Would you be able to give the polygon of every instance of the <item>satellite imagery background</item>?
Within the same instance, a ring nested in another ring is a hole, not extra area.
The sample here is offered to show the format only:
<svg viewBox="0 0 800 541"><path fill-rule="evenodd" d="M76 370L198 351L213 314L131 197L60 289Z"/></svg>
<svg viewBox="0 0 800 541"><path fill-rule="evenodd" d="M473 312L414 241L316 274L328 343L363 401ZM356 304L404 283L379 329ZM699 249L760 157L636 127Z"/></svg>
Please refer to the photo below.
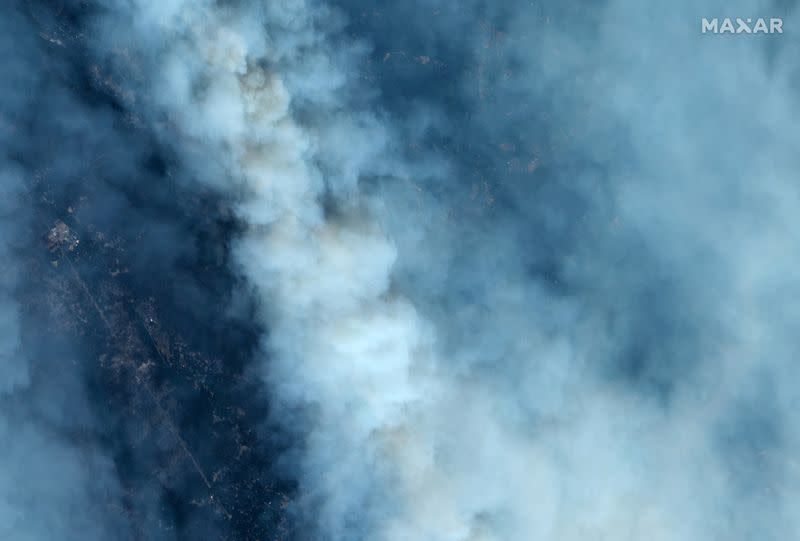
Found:
<svg viewBox="0 0 800 541"><path fill-rule="evenodd" d="M0 14L0 541L69 541L578 541L783 541L800 538L800 392L797 353L800 336L800 51L795 0L556 1L550 0L372 2L355 0L3 0ZM738 32L705 32L710 18L739 20ZM781 20L781 32L744 32L758 18Z"/></svg>

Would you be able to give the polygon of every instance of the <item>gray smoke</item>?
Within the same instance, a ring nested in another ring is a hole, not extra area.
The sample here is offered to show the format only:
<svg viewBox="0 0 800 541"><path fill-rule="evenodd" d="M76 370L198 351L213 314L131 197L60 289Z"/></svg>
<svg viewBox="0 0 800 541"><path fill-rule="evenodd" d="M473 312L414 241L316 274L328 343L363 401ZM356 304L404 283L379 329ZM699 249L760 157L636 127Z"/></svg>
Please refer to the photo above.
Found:
<svg viewBox="0 0 800 541"><path fill-rule="evenodd" d="M446 118L430 116L419 102L393 105L407 117L417 112L429 126L428 142L472 151L462 162L461 177L437 177L429 198L397 187L391 198L408 202L389 219L409 289L436 322L459 393L436 430L441 464L456 487L447 497L411 500L441 519L441 502L464 501L459 510L477 536L513 539L631 538L635 539L784 538L796 530L794 454L797 431L789 413L796 396L792 379L790 305L777 299L795 286L791 245L794 198L791 112L797 110L793 36L765 39L700 35L700 17L721 12L723 6L639 6L625 1L573 12L553 6L516 6L487 11L471 26L447 15L447 6L426 5L425 18L381 12L375 26L404 17L421 37L415 55L456 64L447 36L473 36L470 75L446 83L457 87L458 107L429 92L429 104L454 113ZM724 6L724 13L774 14L775 8L747 3ZM409 30L385 39L387 52L402 47ZM392 83L420 82L425 74L393 79ZM423 222L428 230L409 234L409 224ZM469 110L472 117L460 126L459 107ZM788 29L795 20L783 11Z"/></svg>

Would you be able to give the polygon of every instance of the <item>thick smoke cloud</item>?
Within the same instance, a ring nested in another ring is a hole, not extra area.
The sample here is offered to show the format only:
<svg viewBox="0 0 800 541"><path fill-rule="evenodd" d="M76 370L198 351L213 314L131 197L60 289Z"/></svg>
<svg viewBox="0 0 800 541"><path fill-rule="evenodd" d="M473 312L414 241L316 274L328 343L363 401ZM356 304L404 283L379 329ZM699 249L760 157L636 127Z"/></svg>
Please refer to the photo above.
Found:
<svg viewBox="0 0 800 541"><path fill-rule="evenodd" d="M71 155L109 153L98 205L79 217L122 232L131 219L155 242L135 245L129 287L168 298L171 311L226 342L213 348L247 385L226 384L222 368L212 389L236 397L258 413L244 421L259 428L256 457L236 474L298 480L288 507L293 527L277 532L272 491L250 487L248 494L263 505L241 506L233 481L209 481L203 464L227 465L190 408L171 427L190 454L193 474L155 484L140 472L168 455L158 442L125 461L137 424L97 415L92 396L69 403L87 429L110 431L112 444L80 449L23 420L34 399L19 399L8 424L16 445L41 451L6 461L26 478L34 463L56 455L69 503L86 510L109 498L132 510L129 523L107 510L92 513L90 538L258 538L262 535L324 540L737 539L788 539L798 530L797 424L791 414L798 397L793 356L797 208L796 168L797 19L792 2L680 2L658 6L620 0L566 7L557 2L375 3L344 0L326 5L314 1L106 0L81 13L80 42L110 105L97 108L48 90L40 101L58 122L38 133L84 135L52 168L70 178L92 173ZM14 273L3 282L4 373L0 391L14 397L36 387L22 345ZM48 509L49 528L72 532L83 524L56 489L45 496L34 482L30 497L7 490L8 514ZM701 17L784 17L785 34L717 36L699 33ZM232 209L229 232L218 233L202 204L179 202L194 196ZM66 35L39 29L18 33L25 52L64 42ZM16 262L18 205L4 209L4 248ZM22 194L27 166L9 158L3 190ZM204 509L145 505L147 492L198 501ZM214 266L217 286L209 294L185 261ZM34 87L37 70L16 57L8 64ZM10 111L20 110L31 95L3 90ZM163 285L146 272L152 266L183 279ZM200 385L172 392L171 401L191 400ZM46 532L20 529L19 538L46 539ZM246 339L226 338L232 318ZM191 245L207 235L212 256ZM214 406L198 405L198 412L216 419ZM77 260L79 272L93 277L92 266ZM257 363L248 364L258 334ZM139 497L120 495L134 485Z"/></svg>
<svg viewBox="0 0 800 541"><path fill-rule="evenodd" d="M359 176L388 169L388 163L375 159L386 136L374 115L352 115L348 104L361 98L351 95L337 59L323 53L327 40L315 28L325 11L303 3L272 4L264 7L182 3L155 6L140 2L132 12L118 11L119 48L140 47L145 58L153 46L139 35L155 36L157 55L151 54L150 87L160 91L152 97L151 119L163 115L171 120L163 135L171 141L186 141L186 161L208 156L196 169L207 184L241 194L239 212L249 225L236 250L243 269L264 300L262 313L271 330L264 350L271 358L266 376L282 417L298 409L311 420L302 429L309 450L290 466L302 469L299 508L308 519L317 514L317 536L361 535L362 522L378 521L381 511L369 503L364 518L353 519L353 500L334 497L342 485L352 485L353 498L362 499L380 483L361 473L365 456L380 464L384 453L396 447L392 433L404 428L404 412L423 390L412 382L414 365L424 362L425 327L408 302L390 292L390 271L396 251L370 217L370 202L357 196ZM345 45L342 63L358 54L358 47ZM267 31L251 31L251 21L262 21ZM122 31L132 20L139 26L132 35ZM341 146L343 136L356 145L351 149ZM343 385L352 390L341 396Z"/></svg>
<svg viewBox="0 0 800 541"><path fill-rule="evenodd" d="M136 3L118 23L149 64L153 120L169 118L164 134L208 184L239 195L239 215L250 224L237 249L238 262L262 299L262 316L269 327L264 376L285 422L306 437L293 459L301 478L297 508L305 536L326 539L620 539L784 538L797 528L792 457L797 438L790 414L795 395L791 359L793 198L793 72L791 36L702 37L698 21L724 6L682 4L656 7L621 1L570 9L545 4L373 6L343 5L351 23L312 3ZM744 2L724 8L763 17L776 7ZM371 52L343 38L349 33L375 45ZM787 30L795 19L782 7Z"/></svg>

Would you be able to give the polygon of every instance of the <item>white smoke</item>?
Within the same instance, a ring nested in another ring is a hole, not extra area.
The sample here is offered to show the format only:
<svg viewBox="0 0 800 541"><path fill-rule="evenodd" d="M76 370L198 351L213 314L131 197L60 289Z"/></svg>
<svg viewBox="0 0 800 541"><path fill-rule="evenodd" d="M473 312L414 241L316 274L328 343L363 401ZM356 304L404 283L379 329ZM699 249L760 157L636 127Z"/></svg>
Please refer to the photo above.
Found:
<svg viewBox="0 0 800 541"><path fill-rule="evenodd" d="M614 329L610 316L592 307L592 298L554 298L514 266L484 275L489 314L474 314L465 302L448 316L457 322L478 321L460 348L438 343L436 330L392 278L398 257L409 257L408 266L424 265L433 248L411 245L422 236L409 215L395 244L379 214L394 203L359 190L360 177L388 173L397 165L388 146L393 136L382 120L353 107L351 73L362 52L356 45L335 45L322 28L336 28L336 15L308 1L280 0L263 6L234 2L137 0L128 14L137 31L132 35L152 61L152 119L165 115L168 133L186 148L200 179L239 196L238 213L249 225L237 248L237 260L262 299L262 314L269 328L264 377L288 423L303 418L306 440L301 465L300 509L320 539L479 541L549 539L682 539L737 538L738 493L710 433L752 374L750 361L766 343L787 341L786 334L771 334L773 319L758 312L775 275L728 252L712 258L711 267L741 266L721 287L739 303L730 313L717 304L725 331L711 337L713 364L694 378L723 381L682 392L668 407L604 381L590 368L615 354L615 342L629 331ZM713 77L687 90L653 75L654 85L672 97L653 104L637 100L652 63L670 59L663 50L629 53L612 38L600 39L606 47L591 55L558 31L544 31L539 44L555 42L568 58L611 56L617 67L643 72L601 74L589 85L601 101L600 116L629 119L635 138L659 136L644 115L655 113L667 134L662 155L649 155L656 147L641 143L636 156L647 164L635 173L668 182L666 171L681 177L674 182L696 196L697 210L676 218L665 213L682 205L681 197L657 182L636 184L621 176L615 197L624 222L661 247L661 254L679 270L691 266L692 256L682 251L687 230L709 238L694 248L713 250L721 232L703 230L707 223L687 223L713 204L687 178L703 166L692 146L679 140L678 131L693 128L670 117L691 104L693 93L725 86ZM784 211L765 231L745 236L734 252L756 250L760 262L765 248L754 246L763 235L782 241L765 249L777 258L791 241L771 233L796 207L781 207L767 187L763 195ZM776 489L780 520L768 535L796 526L791 504L797 488L787 484ZM592 280L614 281L596 249L573 274ZM614 3L598 32L614 35L629 3ZM542 87L569 70L562 64L535 65ZM630 12L631 25L648 19L647 14ZM495 361L498 375L475 365ZM702 170L695 181L700 185L710 177ZM514 261L504 246L501 261ZM445 245L459 237L442 233ZM715 44L709 56L724 55Z"/></svg>
<svg viewBox="0 0 800 541"><path fill-rule="evenodd" d="M242 192L240 214L250 225L237 250L242 267L263 297L263 314L270 328L268 381L277 401L292 408L310 409L314 420L307 433L308 453L302 464L302 500L317 511L321 536L339 539L348 537L347 524L357 512L375 520L375 537L394 536L424 528L435 534L436 526L425 524L402 526L409 519L401 509L390 521L378 516L384 513L368 493L394 493L397 504L413 491L423 497L433 486L416 480L434 472L431 443L416 423L423 422L435 398L430 330L407 301L391 291L391 269L396 257L394 246L370 217L370 201L358 195L358 180L386 138L372 117L347 115L336 92L344 75L324 51L324 35L316 34L313 7L302 2L272 2L263 13L254 8L237 12L202 2L155 4L140 2L133 18L160 36L158 78L154 85L159 111L167 114L179 134L225 165L227 177L202 177L218 187ZM333 193L341 213L335 218L326 218L322 199ZM464 530L454 508L444 520L448 531ZM304 106L313 112L314 124L302 125L293 115ZM249 32L248 21L261 20L267 29L265 33ZM275 38L269 33L277 25Z"/></svg>

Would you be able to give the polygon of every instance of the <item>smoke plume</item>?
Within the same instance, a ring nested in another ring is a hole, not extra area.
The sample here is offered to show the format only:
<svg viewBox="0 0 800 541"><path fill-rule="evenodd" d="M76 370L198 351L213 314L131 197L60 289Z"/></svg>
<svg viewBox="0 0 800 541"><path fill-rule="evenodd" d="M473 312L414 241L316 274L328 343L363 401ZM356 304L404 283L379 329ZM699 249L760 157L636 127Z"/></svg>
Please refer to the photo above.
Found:
<svg viewBox="0 0 800 541"><path fill-rule="evenodd" d="M52 531L76 531L87 515L61 511L117 499L134 510L129 523L106 510L90 526L93 537L268 538L399 541L788 539L800 529L798 508L800 430L791 413L799 397L793 358L798 226L797 81L797 19L794 2L677 2L656 6L621 0L563 6L560 2L387 3L302 0L101 0L82 15L79 28L96 83L115 104L105 109L54 101L64 131L90 118L86 147L108 149L106 176L120 179L96 199L115 202L159 241L141 250L130 286L172 298L166 305L227 345L206 346L222 359L201 412L216 420L215 392L249 406L251 462L221 458L222 441L208 442L190 413L166 425L194 475L157 486L121 467L123 452L97 444L81 454L20 416L9 416L8 459L22 478L47 456L57 456L67 492L47 492L34 480L29 497L0 486L0 518L8 514L14 538L44 539ZM36 386L20 342L15 251L20 173L7 159L1 249L11 263L0 287L3 371L0 393L14 397ZM783 17L783 35L702 35L701 17ZM126 501L121 488L143 484L156 492L187 492L213 514L149 508L142 496ZM219 287L208 292L196 272L182 272L186 261L213 267ZM271 478L248 493L248 508L232 487L246 476ZM58 509L37 532L21 510ZM127 434L124 424L93 413L85 424ZM124 231L128 220L95 209L89 216ZM185 279L161 285L147 273L151 264ZM23 60L8 59L23 81L37 72ZM26 93L2 95L10 110L22 108ZM236 474L220 485L203 464ZM165 162L137 180L153 152ZM213 258L190 246L209 235ZM157 464L160 446L131 462ZM84 169L59 165L72 178ZM174 397L192 396L188 383ZM125 112L129 129L113 120Z"/></svg>

